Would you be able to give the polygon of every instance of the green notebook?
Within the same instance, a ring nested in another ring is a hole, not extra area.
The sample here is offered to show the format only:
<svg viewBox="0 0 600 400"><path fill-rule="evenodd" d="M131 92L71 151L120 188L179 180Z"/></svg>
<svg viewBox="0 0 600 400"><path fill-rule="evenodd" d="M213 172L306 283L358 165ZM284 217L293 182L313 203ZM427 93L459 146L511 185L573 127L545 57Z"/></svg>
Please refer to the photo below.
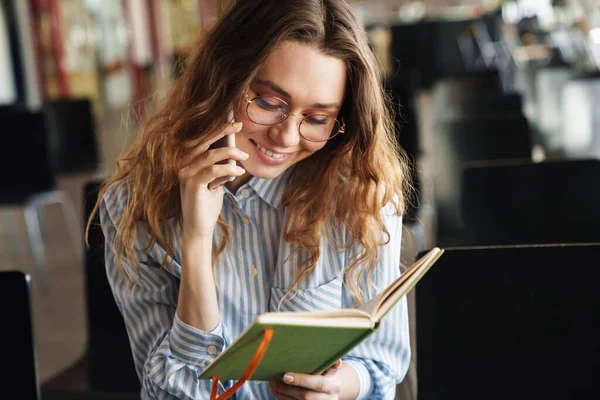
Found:
<svg viewBox="0 0 600 400"><path fill-rule="evenodd" d="M285 372L320 374L349 352L378 329L381 320L401 298L409 292L443 253L443 249L435 248L426 254L408 269L394 282L368 303L358 308L316 312L274 312L262 314L256 318L237 340L233 343L211 363L199 377L199 379L210 379L214 376L218 376L220 380L237 380L242 375L262 340L266 328L273 328L273 338L262 360L250 380L266 381L280 380Z"/></svg>

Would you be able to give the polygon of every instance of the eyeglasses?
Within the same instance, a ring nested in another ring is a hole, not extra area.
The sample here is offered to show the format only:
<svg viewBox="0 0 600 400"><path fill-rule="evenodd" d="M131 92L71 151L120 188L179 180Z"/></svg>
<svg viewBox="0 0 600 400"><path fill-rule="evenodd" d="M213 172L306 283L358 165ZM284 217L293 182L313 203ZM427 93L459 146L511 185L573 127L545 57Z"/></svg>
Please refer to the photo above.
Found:
<svg viewBox="0 0 600 400"><path fill-rule="evenodd" d="M289 106L284 100L274 97L267 97L259 96L251 99L245 94L245 100L247 103L246 112L248 116L254 123L265 126L273 126L283 122L291 115L297 118L301 118L299 126L299 133L305 140L313 142L321 142L326 141L345 131L345 124L340 123L337 119L325 114L311 114L303 117L299 117L291 113Z"/></svg>

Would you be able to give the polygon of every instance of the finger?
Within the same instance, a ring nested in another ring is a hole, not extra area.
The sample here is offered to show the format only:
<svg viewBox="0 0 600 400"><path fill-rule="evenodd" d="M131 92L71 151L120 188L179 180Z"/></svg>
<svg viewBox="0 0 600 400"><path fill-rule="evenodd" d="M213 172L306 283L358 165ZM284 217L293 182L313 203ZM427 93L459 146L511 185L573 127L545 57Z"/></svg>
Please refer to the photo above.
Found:
<svg viewBox="0 0 600 400"><path fill-rule="evenodd" d="M203 155L197 158L200 159L206 159L210 163L226 163L228 162L233 164L236 161L244 161L248 159L249 155L243 151L235 147L222 147L209 150Z"/></svg>
<svg viewBox="0 0 600 400"><path fill-rule="evenodd" d="M230 177L228 176L224 178L218 178L208 184L209 189L213 189L222 185L226 183L227 182L231 181Z"/></svg>
<svg viewBox="0 0 600 400"><path fill-rule="evenodd" d="M199 155L204 153L208 151L210 147L225 136L237 133L242 129L242 122L236 122L232 122L225 126L225 128L218 134L213 137L209 138L208 141L194 149L186 158L191 161Z"/></svg>
<svg viewBox="0 0 600 400"><path fill-rule="evenodd" d="M325 371L322 375L325 376L329 376L334 375L341 369L342 365L342 361L340 358L336 363Z"/></svg>
<svg viewBox="0 0 600 400"><path fill-rule="evenodd" d="M182 171L187 171L188 175L194 175L199 170L207 167L213 164L220 163L226 163L228 160L241 161L248 159L249 155L241 150L234 147L221 147L212 149L197 155L189 160L182 169Z"/></svg>
<svg viewBox="0 0 600 400"><path fill-rule="evenodd" d="M295 373L287 373L284 375L283 382L288 385L305 388L313 391L327 393L336 393L339 389L339 381L331 376L314 375Z"/></svg>
<svg viewBox="0 0 600 400"><path fill-rule="evenodd" d="M205 187L217 179L223 178L224 181L228 180L228 176L239 176L243 175L246 171L241 167L235 166L228 164L215 164L198 172L194 178L191 182L191 184L198 188L205 186ZM214 188L216 185L211 184L211 188Z"/></svg>
<svg viewBox="0 0 600 400"><path fill-rule="evenodd" d="M275 393L279 396L276 398L287 399L306 399L308 398L316 400L326 400L330 399L330 394L321 392L318 392L304 388L287 385L280 382L277 382L272 388L272 393Z"/></svg>
<svg viewBox="0 0 600 400"><path fill-rule="evenodd" d="M203 146L205 151L212 145L219 140L228 135L236 133L241 130L243 125L242 122L234 121L228 123L225 127L220 133L215 136L210 138Z"/></svg>
<svg viewBox="0 0 600 400"><path fill-rule="evenodd" d="M233 147L221 147L223 148L212 149L203 154L200 155L188 165L180 170L180 177L188 177L196 175L200 171L209 167L215 164L226 164L223 162L227 160L244 161L250 156L241 150ZM235 166L232 162L230 165Z"/></svg>
<svg viewBox="0 0 600 400"><path fill-rule="evenodd" d="M223 184L219 184L214 181L207 185L207 189L209 189L211 191L215 191Z"/></svg>

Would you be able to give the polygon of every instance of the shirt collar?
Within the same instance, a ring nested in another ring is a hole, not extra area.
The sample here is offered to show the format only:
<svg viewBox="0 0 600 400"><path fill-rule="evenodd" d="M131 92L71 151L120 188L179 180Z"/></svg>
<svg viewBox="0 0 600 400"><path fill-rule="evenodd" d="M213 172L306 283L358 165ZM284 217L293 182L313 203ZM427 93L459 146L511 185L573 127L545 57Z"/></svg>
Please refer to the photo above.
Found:
<svg viewBox="0 0 600 400"><path fill-rule="evenodd" d="M294 169L293 165L280 175L271 179L265 179L257 177L252 177L248 183L249 186L266 202L273 207L279 210L281 207L283 196L291 175Z"/></svg>

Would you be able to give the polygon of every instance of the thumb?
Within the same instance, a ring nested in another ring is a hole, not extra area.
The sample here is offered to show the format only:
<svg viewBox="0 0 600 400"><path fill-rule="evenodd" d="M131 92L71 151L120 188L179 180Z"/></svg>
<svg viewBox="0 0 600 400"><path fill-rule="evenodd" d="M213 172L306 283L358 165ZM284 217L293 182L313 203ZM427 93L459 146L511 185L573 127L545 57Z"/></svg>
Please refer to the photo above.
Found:
<svg viewBox="0 0 600 400"><path fill-rule="evenodd" d="M327 369L322 375L323 376L328 376L335 375L342 365L342 361L340 358L336 363Z"/></svg>

